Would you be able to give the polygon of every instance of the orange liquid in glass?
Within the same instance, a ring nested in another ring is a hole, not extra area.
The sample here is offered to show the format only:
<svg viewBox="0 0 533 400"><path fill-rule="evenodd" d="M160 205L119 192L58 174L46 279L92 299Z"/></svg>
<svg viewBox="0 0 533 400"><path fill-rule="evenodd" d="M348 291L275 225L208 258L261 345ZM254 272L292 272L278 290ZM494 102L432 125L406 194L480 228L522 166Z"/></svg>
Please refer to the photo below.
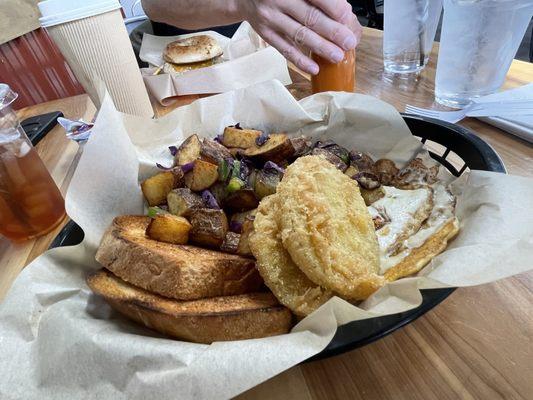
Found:
<svg viewBox="0 0 533 400"><path fill-rule="evenodd" d="M312 76L312 89L313 93L316 93L328 91L337 91L354 92L355 88L355 50L352 50L345 53L345 58L337 64L333 64L317 55L313 54L312 58L319 66L320 70L317 75Z"/></svg>
<svg viewBox="0 0 533 400"><path fill-rule="evenodd" d="M47 233L53 229L62 221L65 216L64 200L59 190L43 164L36 151L25 139L19 139L15 142L0 143L0 233L10 239L17 242L27 240Z"/></svg>

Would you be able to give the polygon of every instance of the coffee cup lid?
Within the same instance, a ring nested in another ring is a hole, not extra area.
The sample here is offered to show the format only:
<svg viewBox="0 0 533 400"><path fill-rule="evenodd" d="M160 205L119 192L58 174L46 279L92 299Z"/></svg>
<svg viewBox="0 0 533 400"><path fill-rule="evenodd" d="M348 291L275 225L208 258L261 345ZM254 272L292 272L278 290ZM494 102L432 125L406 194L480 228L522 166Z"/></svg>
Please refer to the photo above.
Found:
<svg viewBox="0 0 533 400"><path fill-rule="evenodd" d="M48 27L101 14L121 8L121 6L118 0L96 0L89 2L86 0L46 0L38 3L39 8L42 16L39 20L42 27Z"/></svg>

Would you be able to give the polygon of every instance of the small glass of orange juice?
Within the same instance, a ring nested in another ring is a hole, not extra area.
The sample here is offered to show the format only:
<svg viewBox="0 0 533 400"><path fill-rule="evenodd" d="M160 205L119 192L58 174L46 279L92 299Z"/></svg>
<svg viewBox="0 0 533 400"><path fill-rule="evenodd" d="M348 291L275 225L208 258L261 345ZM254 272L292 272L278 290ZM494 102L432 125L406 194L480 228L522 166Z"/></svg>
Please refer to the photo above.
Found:
<svg viewBox="0 0 533 400"><path fill-rule="evenodd" d="M343 60L336 64L330 62L315 54L312 55L313 60L319 65L320 70L318 74L312 76L312 89L313 93L316 93L328 91L337 91L354 92L355 88L355 49L347 51Z"/></svg>

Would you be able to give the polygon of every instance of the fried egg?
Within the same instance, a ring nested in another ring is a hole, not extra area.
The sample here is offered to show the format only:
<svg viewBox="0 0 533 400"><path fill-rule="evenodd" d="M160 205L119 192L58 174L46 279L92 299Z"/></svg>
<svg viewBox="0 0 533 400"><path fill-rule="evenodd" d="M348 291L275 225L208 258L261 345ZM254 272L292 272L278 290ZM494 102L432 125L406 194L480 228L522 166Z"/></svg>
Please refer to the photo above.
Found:
<svg viewBox="0 0 533 400"><path fill-rule="evenodd" d="M404 271L417 272L428 262L445 248L448 240L455 236L458 230L458 222L454 215L455 203L455 198L442 183L436 183L432 185L413 190L404 190L391 187L384 187L385 196L369 206L368 209L376 224L376 229L380 250L380 274L397 279L408 274ZM401 264L402 273L389 271ZM412 250L424 248L416 253ZM441 243L435 244L435 238Z"/></svg>

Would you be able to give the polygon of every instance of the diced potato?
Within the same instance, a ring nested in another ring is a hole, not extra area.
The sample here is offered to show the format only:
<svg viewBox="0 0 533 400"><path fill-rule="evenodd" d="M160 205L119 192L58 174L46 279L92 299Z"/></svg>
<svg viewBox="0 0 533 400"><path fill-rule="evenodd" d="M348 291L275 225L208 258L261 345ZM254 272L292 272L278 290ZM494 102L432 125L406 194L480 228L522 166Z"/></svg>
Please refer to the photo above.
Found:
<svg viewBox="0 0 533 400"><path fill-rule="evenodd" d="M374 171L382 185L392 185L399 171L394 162L388 159L381 159L375 162Z"/></svg>
<svg viewBox="0 0 533 400"><path fill-rule="evenodd" d="M372 158L368 154L353 150L349 152L350 164L355 167L361 172L374 172L374 162Z"/></svg>
<svg viewBox="0 0 533 400"><path fill-rule="evenodd" d="M257 212L257 208L252 210L246 211L233 214L230 219L230 222L237 222L241 224L244 224L245 220L249 219L253 220L254 219Z"/></svg>
<svg viewBox="0 0 533 400"><path fill-rule="evenodd" d="M153 218L147 228L146 235L152 239L169 243L178 244L186 244L188 241L191 225L185 218L169 214L159 214Z"/></svg>
<svg viewBox="0 0 533 400"><path fill-rule="evenodd" d="M259 203L259 201L256 196L253 189L248 188L244 188L236 191L228 196L225 201L224 206L233 210L238 211L244 211L253 209L257 207Z"/></svg>
<svg viewBox="0 0 533 400"><path fill-rule="evenodd" d="M193 208L203 208L204 204L202 197L197 194L192 192L189 188L179 188L171 191L167 196L167 202L170 213L179 216L187 216Z"/></svg>
<svg viewBox="0 0 533 400"><path fill-rule="evenodd" d="M171 171L166 171L157 174L147 179L141 183L141 188L144 196L150 206L156 206L165 203L169 192L176 187L179 181L179 175L178 175Z"/></svg>
<svg viewBox="0 0 533 400"><path fill-rule="evenodd" d="M217 202L220 207L223 207L225 200L228 196L227 187L226 183L221 182L217 182L209 188L209 189L215 198Z"/></svg>
<svg viewBox="0 0 533 400"><path fill-rule="evenodd" d="M317 142L316 147L321 148L330 152L334 154L338 157L345 163L348 165L350 162L349 151L345 148L339 145L332 140L321 141Z"/></svg>
<svg viewBox="0 0 533 400"><path fill-rule="evenodd" d="M338 169L342 171L343 173L348 167L348 165L344 162L338 156L331 152L326 149L318 148L314 148L311 154L314 155L320 155L324 157Z"/></svg>
<svg viewBox="0 0 533 400"><path fill-rule="evenodd" d="M231 147L245 149L252 147L256 144L256 139L263 133L259 130L245 129L241 129L234 127L226 127L223 134L222 144L227 147Z"/></svg>
<svg viewBox="0 0 533 400"><path fill-rule="evenodd" d="M249 246L249 238L254 229L253 224L253 219L247 218L246 219L243 224L243 228L240 237L239 243L237 247L237 254L245 256L253 256Z"/></svg>
<svg viewBox="0 0 533 400"><path fill-rule="evenodd" d="M188 172L185 176L185 185L193 191L200 191L204 190L208 188L215 183L218 179L218 166L209 162L204 161L200 160L196 160L192 171Z"/></svg>
<svg viewBox="0 0 533 400"><path fill-rule="evenodd" d="M279 163L290 158L294 155L294 149L289 138L288 138L286 134L280 133L275 133L270 135L268 140L261 146L255 144L245 150L244 154L249 157L263 161L272 161L276 163Z"/></svg>
<svg viewBox="0 0 533 400"><path fill-rule="evenodd" d="M177 165L184 165L194 161L200 157L200 152L202 143L196 134L194 134L187 138L180 146L176 155L175 160Z"/></svg>
<svg viewBox="0 0 533 400"><path fill-rule="evenodd" d="M280 173L272 173L261 170L257 172L254 184L254 191L258 199L261 199L267 196L275 193L278 185L282 177Z"/></svg>
<svg viewBox="0 0 533 400"><path fill-rule="evenodd" d="M360 187L360 191L366 205L368 206L385 196L384 188L381 185L379 188L370 190Z"/></svg>
<svg viewBox="0 0 533 400"><path fill-rule="evenodd" d="M225 239L220 248L221 251L234 254L237 253L237 250L240 239L240 234L232 232L227 232Z"/></svg>
<svg viewBox="0 0 533 400"><path fill-rule="evenodd" d="M292 145L294 149L294 157L299 157L304 156L308 154L312 151L312 141L305 137L305 136L301 136L299 137L290 139Z"/></svg>
<svg viewBox="0 0 533 400"><path fill-rule="evenodd" d="M201 159L208 162L218 165L223 161L229 158L232 158L232 155L227 148L220 144L214 140L208 139L204 139L201 146L200 155Z"/></svg>
<svg viewBox="0 0 533 400"><path fill-rule="evenodd" d="M359 172L357 168L355 166L351 165L345 170L347 171L343 172L350 177L352 177Z"/></svg>
<svg viewBox="0 0 533 400"><path fill-rule="evenodd" d="M226 215L223 210L207 209L193 209L189 216L189 220L192 226L190 233L190 238L191 242L204 246L218 249L224 242L228 229L228 223Z"/></svg>
<svg viewBox="0 0 533 400"><path fill-rule="evenodd" d="M244 150L240 148L234 147L230 147L232 148L228 148L228 151L233 155L231 156L236 157L244 152Z"/></svg>

